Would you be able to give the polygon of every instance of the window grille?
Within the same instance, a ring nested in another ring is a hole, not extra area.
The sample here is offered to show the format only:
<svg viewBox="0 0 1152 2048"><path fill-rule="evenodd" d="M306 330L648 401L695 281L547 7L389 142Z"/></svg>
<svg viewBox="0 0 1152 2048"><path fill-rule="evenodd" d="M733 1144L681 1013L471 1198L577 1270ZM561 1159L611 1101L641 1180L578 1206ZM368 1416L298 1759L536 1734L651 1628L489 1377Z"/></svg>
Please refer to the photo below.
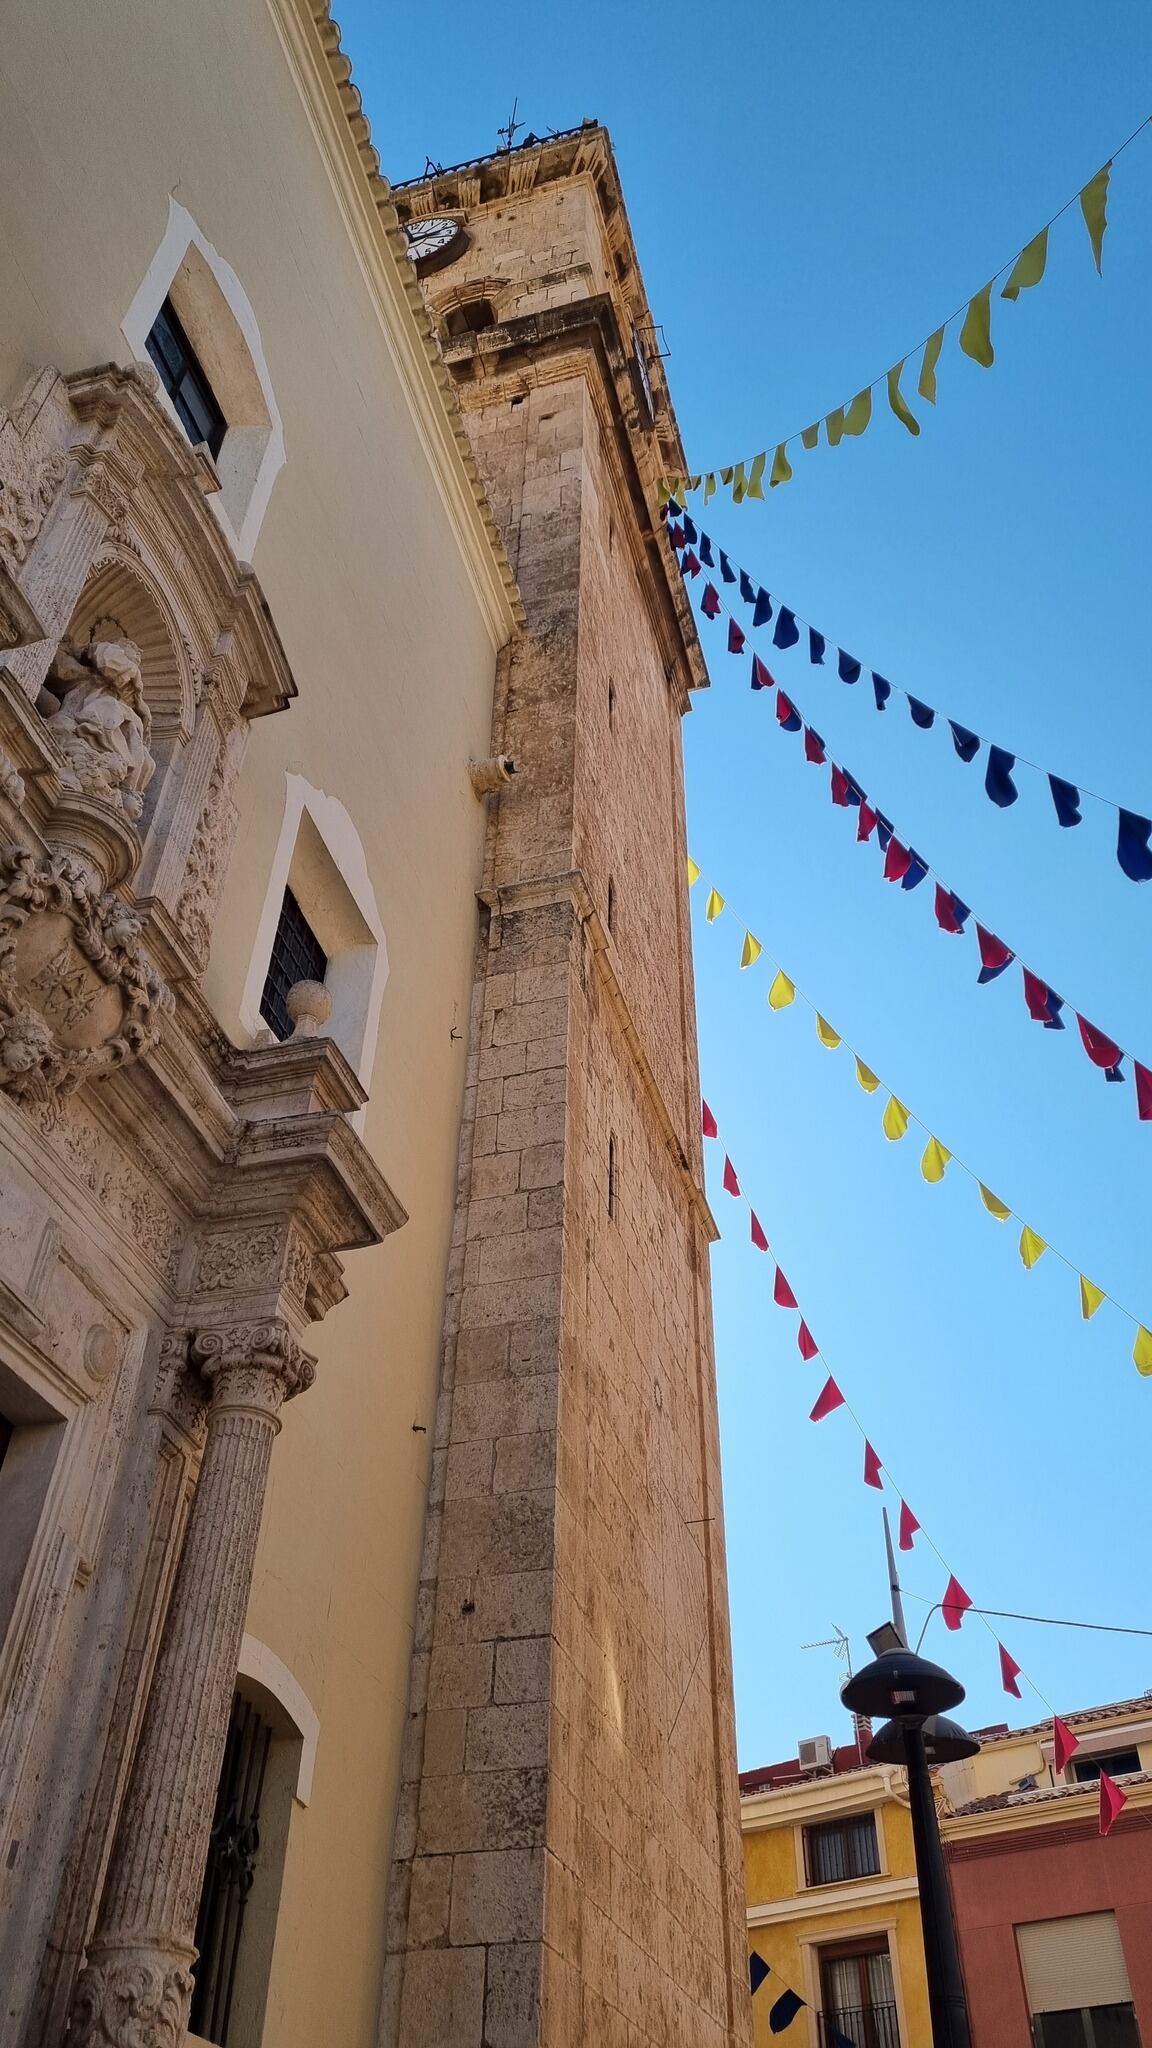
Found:
<svg viewBox="0 0 1152 2048"><path fill-rule="evenodd" d="M227 423L210 384L170 300L165 299L145 343L149 357L159 373L162 384L191 442L195 445L205 442L214 458L218 456L227 430Z"/></svg>
<svg viewBox="0 0 1152 2048"><path fill-rule="evenodd" d="M238 1692L234 1697L194 1940L197 1951L189 2031L222 2048L229 2048L229 2024L241 1952L246 1911L254 1885L259 1882L260 1808L273 1730Z"/></svg>
<svg viewBox="0 0 1152 2048"><path fill-rule="evenodd" d="M260 1015L282 1042L292 1037L294 1026L286 1008L286 996L295 983L306 980L324 983L328 965L328 957L290 888L286 888L260 1004Z"/></svg>

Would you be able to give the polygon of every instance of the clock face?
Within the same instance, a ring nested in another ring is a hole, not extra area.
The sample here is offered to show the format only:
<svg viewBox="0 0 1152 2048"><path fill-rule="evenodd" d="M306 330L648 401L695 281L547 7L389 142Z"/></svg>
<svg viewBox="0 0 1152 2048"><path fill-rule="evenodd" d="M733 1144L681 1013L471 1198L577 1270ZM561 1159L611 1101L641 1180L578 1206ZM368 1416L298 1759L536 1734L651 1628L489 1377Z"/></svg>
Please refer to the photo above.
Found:
<svg viewBox="0 0 1152 2048"><path fill-rule="evenodd" d="M461 223L451 217L433 216L409 221L404 228L410 260L417 264L423 264L434 258L443 264L464 248L464 233Z"/></svg>

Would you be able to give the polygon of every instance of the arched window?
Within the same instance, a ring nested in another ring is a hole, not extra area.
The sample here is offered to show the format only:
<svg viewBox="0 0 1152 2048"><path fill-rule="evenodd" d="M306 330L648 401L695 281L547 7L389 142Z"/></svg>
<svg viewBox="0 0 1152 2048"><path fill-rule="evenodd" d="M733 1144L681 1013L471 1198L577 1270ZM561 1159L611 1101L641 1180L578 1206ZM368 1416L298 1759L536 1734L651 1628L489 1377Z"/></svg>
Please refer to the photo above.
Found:
<svg viewBox="0 0 1152 2048"><path fill-rule="evenodd" d="M465 301L450 308L445 319L445 330L447 338L457 338L471 332L479 332L495 324L496 316L491 301L483 296Z"/></svg>

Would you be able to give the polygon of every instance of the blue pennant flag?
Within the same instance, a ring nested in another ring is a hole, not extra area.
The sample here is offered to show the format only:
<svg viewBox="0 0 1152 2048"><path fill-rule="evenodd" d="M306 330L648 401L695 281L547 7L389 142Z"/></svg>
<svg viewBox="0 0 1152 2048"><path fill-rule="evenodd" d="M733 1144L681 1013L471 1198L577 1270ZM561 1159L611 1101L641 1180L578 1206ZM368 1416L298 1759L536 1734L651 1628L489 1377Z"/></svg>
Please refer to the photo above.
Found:
<svg viewBox="0 0 1152 2048"><path fill-rule="evenodd" d="M855 684L859 679L861 672L861 663L842 649L838 649L838 673L841 680L847 684Z"/></svg>
<svg viewBox="0 0 1152 2048"><path fill-rule="evenodd" d="M911 717L914 724L922 729L928 730L933 726L936 714L934 709L908 694L907 700Z"/></svg>
<svg viewBox="0 0 1152 2048"><path fill-rule="evenodd" d="M786 1990L776 2000L769 2012L769 2028L773 2034L782 2032L788 2028L806 2003L798 1994L791 1990Z"/></svg>
<svg viewBox="0 0 1152 2048"><path fill-rule="evenodd" d="M699 553L702 563L710 567L715 567L715 563L713 558L710 537L701 531L699 542Z"/></svg>
<svg viewBox="0 0 1152 2048"><path fill-rule="evenodd" d="M1012 771L1015 766L1015 757L998 746L990 745L985 781L986 795L1000 807L1008 807L1017 801L1018 792L1012 778Z"/></svg>
<svg viewBox="0 0 1152 2048"><path fill-rule="evenodd" d="M755 1995L765 1980L771 1973L770 1967L754 1949L749 1956L749 1973L751 1994Z"/></svg>
<svg viewBox="0 0 1152 2048"><path fill-rule="evenodd" d="M665 516L670 519L680 519L683 515L683 509L675 499L670 496L665 507Z"/></svg>
<svg viewBox="0 0 1152 2048"><path fill-rule="evenodd" d="M979 750L981 743L980 736L949 719L955 750L961 760L965 762L971 762Z"/></svg>
<svg viewBox="0 0 1152 2048"><path fill-rule="evenodd" d="M772 616L772 602L770 594L761 586L757 593L753 618L753 627L760 627L768 623Z"/></svg>
<svg viewBox="0 0 1152 2048"><path fill-rule="evenodd" d="M733 569L725 553L721 550L719 558L720 573L724 582L731 583L736 580L736 573Z"/></svg>
<svg viewBox="0 0 1152 2048"><path fill-rule="evenodd" d="M778 612L773 637L773 645L781 650L795 645L800 638L794 613L786 607L781 607Z"/></svg>
<svg viewBox="0 0 1152 2048"><path fill-rule="evenodd" d="M872 672L872 684L877 710L883 711L891 694L892 687L889 681L877 672Z"/></svg>
<svg viewBox="0 0 1152 2048"><path fill-rule="evenodd" d="M755 605L758 596L745 570L742 569L739 574L739 586L741 598L749 605Z"/></svg>
<svg viewBox="0 0 1152 2048"><path fill-rule="evenodd" d="M682 520L684 533L687 540L693 545L697 544L698 536L696 525L685 511Z"/></svg>
<svg viewBox="0 0 1152 2048"><path fill-rule="evenodd" d="M878 844L881 850L886 852L889 844L893 837L893 828L890 822L883 815L878 813L876 827Z"/></svg>
<svg viewBox="0 0 1152 2048"><path fill-rule="evenodd" d="M1152 879L1152 849L1148 843L1152 832L1152 820L1124 809L1119 809L1117 859L1124 873L1132 880L1138 882Z"/></svg>
<svg viewBox="0 0 1152 2048"><path fill-rule="evenodd" d="M1058 821L1061 827L1074 827L1082 821L1079 790L1068 781L1051 774L1048 778Z"/></svg>
<svg viewBox="0 0 1152 2048"><path fill-rule="evenodd" d="M825 636L815 628L809 627L809 658L811 663L817 665L823 665L826 645Z"/></svg>
<svg viewBox="0 0 1152 2048"><path fill-rule="evenodd" d="M901 887L905 890L912 890L926 878L928 871L927 864L912 850L909 866L901 879Z"/></svg>

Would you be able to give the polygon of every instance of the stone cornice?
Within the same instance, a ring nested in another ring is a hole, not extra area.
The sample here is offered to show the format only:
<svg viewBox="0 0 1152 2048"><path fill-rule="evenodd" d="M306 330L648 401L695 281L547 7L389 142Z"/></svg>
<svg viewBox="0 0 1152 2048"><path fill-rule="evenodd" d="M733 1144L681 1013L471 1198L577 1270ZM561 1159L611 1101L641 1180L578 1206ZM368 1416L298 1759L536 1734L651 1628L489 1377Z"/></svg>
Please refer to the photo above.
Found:
<svg viewBox="0 0 1152 2048"><path fill-rule="evenodd" d="M740 1798L741 1829L746 1835L765 1828L818 1823L846 1814L874 1810L878 1805L892 1802L908 1804L902 1778L891 1766L879 1766L859 1772L809 1779L774 1787Z"/></svg>
<svg viewBox="0 0 1152 2048"><path fill-rule="evenodd" d="M302 98L360 265L389 343L444 506L452 524L495 647L502 647L524 621L523 607L458 408L452 378L444 366L394 206L351 71L326 0L269 0L269 7Z"/></svg>

